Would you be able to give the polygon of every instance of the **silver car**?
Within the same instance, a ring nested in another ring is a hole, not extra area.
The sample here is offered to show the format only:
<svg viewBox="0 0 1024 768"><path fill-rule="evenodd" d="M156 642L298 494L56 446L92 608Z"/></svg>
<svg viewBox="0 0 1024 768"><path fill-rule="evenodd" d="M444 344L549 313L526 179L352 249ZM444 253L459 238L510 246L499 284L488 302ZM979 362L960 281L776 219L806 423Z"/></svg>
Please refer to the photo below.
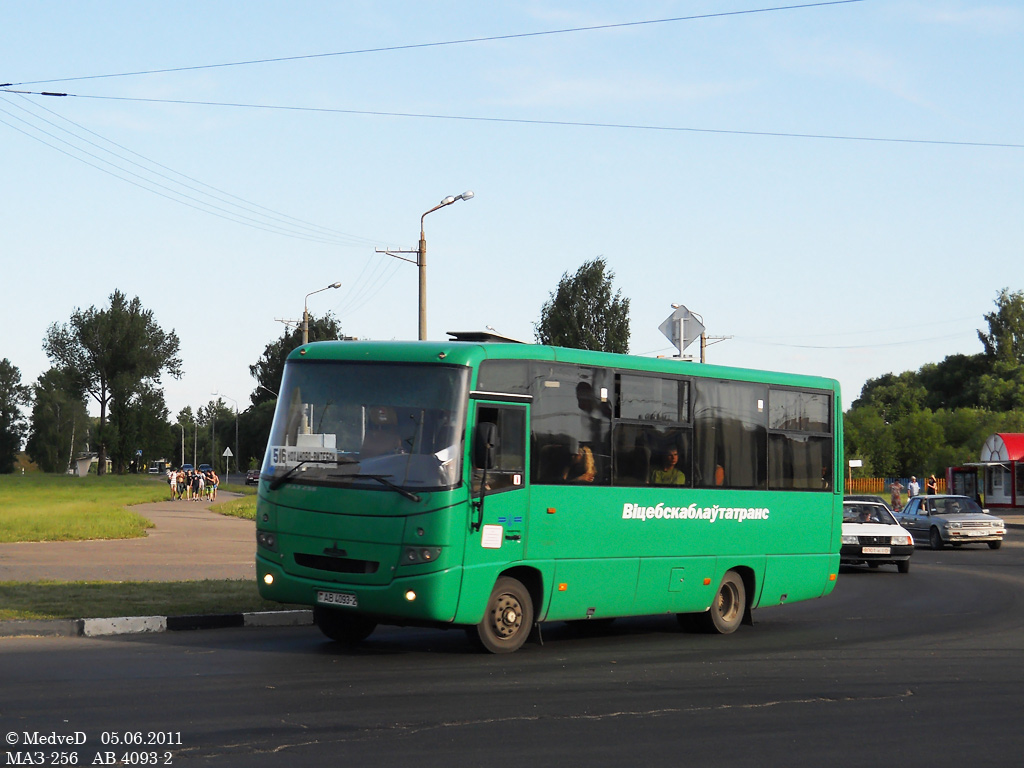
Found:
<svg viewBox="0 0 1024 768"><path fill-rule="evenodd" d="M967 543L987 543L990 549L999 549L1006 532L1005 521L983 510L976 501L968 496L950 495L933 495L912 497L904 509L895 515L900 524L910 532L916 541L927 542L934 551L948 544L957 547Z"/></svg>

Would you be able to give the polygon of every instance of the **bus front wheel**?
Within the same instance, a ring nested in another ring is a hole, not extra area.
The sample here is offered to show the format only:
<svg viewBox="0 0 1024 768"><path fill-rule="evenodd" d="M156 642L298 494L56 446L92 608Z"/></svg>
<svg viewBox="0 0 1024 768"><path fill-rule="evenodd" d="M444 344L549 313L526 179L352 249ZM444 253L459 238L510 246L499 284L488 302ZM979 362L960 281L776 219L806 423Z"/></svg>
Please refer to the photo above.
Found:
<svg viewBox="0 0 1024 768"><path fill-rule="evenodd" d="M736 631L742 622L746 609L745 585L739 574L734 571L728 571L724 576L708 611L700 614L678 614L678 620L685 630L716 634L730 634Z"/></svg>
<svg viewBox="0 0 1024 768"><path fill-rule="evenodd" d="M313 609L313 618L314 622L324 635L337 642L349 646L358 644L372 633L376 627L376 622L360 614L316 605Z"/></svg>
<svg viewBox="0 0 1024 768"><path fill-rule="evenodd" d="M509 577L501 577L497 581L489 599L483 620L474 628L470 629L470 634L487 651L497 654L510 653L519 649L527 639L532 629L534 614L532 600L528 591L520 581Z"/></svg>

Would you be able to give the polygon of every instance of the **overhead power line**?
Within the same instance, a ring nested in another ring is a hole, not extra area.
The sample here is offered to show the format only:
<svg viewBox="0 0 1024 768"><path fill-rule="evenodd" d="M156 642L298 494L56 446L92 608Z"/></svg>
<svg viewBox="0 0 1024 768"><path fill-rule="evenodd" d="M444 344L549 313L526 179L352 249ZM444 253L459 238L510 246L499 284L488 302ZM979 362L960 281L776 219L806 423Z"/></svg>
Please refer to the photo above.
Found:
<svg viewBox="0 0 1024 768"><path fill-rule="evenodd" d="M243 66L365 54L391 52L517 39L641 26L756 14L858 3L865 0L830 0L830 1L721 12L668 18L575 27L533 32L507 34L422 43L386 46L322 53L266 58L210 64L132 71L125 72L7 83L0 86L5 87L149 75Z"/></svg>
<svg viewBox="0 0 1024 768"><path fill-rule="evenodd" d="M515 124L648 131L804 139L857 142L1024 149L1023 143L967 141L856 135L722 129L644 124L612 123L589 121L548 120L403 112L245 103L89 95L6 90L0 89L0 93L13 93L25 95L54 96L89 99L184 105L306 112L368 116Z"/></svg>

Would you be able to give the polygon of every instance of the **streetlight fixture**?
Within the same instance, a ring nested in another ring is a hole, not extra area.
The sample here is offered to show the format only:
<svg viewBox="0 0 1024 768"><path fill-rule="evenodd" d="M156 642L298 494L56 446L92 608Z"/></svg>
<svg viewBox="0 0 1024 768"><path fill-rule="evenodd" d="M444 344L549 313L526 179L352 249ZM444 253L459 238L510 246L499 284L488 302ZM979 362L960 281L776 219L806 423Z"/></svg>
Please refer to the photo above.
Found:
<svg viewBox="0 0 1024 768"><path fill-rule="evenodd" d="M342 283L340 281L331 284L325 287L312 292L306 295L304 302L303 325L303 345L308 344L308 299L311 295L331 289L336 289L341 287Z"/></svg>
<svg viewBox="0 0 1024 768"><path fill-rule="evenodd" d="M426 340L426 244L424 226L424 218L430 213L459 201L472 199L475 195L473 191L468 190L457 196L449 196L445 198L437 205L425 212L421 217L421 228L419 246L416 251L406 250L397 250L393 252L389 250L376 250L417 265L419 280L419 340ZM401 253L416 253L416 261L397 255Z"/></svg>
<svg viewBox="0 0 1024 768"><path fill-rule="evenodd" d="M235 454L236 462L236 471L240 465L238 422L238 401L231 397L218 392L219 391L215 391L210 394L220 397L224 397L232 401L235 406L235 421L236 443L236 450ZM230 479L229 461L226 474Z"/></svg>

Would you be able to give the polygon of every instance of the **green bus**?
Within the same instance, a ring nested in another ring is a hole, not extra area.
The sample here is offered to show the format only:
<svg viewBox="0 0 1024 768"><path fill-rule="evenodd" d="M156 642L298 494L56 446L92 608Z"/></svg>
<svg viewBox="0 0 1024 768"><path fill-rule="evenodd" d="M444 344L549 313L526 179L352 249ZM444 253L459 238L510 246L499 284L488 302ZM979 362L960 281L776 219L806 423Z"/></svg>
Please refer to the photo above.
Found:
<svg viewBox="0 0 1024 768"><path fill-rule="evenodd" d="M838 571L842 514L842 413L838 382L823 378L527 344L456 340L445 342L320 342L300 346L287 360L258 491L256 563L260 594L269 600L313 606L314 621L326 636L343 643L360 643L379 624L464 627L473 641L494 654L516 651L538 623L673 613L686 628L726 634L749 622L754 608L825 596L832 591Z"/></svg>

